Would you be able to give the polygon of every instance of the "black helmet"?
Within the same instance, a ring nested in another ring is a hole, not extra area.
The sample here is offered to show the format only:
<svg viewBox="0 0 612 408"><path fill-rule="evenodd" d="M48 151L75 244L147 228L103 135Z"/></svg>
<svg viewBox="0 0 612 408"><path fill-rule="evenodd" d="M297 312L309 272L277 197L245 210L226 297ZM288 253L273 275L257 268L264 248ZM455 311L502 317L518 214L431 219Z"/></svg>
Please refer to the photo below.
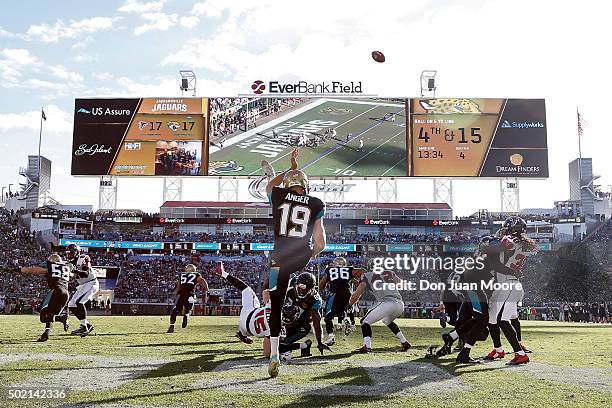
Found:
<svg viewBox="0 0 612 408"><path fill-rule="evenodd" d="M297 321L300 315L300 307L292 303L285 303L282 310L282 320L285 325L291 324Z"/></svg>
<svg viewBox="0 0 612 408"><path fill-rule="evenodd" d="M69 244L66 250L66 257L68 261L72 261L77 258L80 253L80 249L78 245L74 244Z"/></svg>
<svg viewBox="0 0 612 408"><path fill-rule="evenodd" d="M527 225L525 221L521 218L517 216L511 216L506 219L503 224L502 229L505 234L518 235L526 233L527 229Z"/></svg>
<svg viewBox="0 0 612 408"><path fill-rule="evenodd" d="M316 282L315 278L313 274L308 272L302 272L297 278L294 285L296 292L297 297L302 299L306 297L311 294L314 289Z"/></svg>

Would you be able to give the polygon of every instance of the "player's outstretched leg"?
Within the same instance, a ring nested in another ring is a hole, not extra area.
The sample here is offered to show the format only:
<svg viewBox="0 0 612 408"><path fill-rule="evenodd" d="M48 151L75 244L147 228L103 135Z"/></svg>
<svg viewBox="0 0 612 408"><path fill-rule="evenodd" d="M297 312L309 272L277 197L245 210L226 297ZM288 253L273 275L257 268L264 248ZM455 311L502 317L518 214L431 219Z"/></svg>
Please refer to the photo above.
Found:
<svg viewBox="0 0 612 408"><path fill-rule="evenodd" d="M176 319L179 313L179 311L176 306L172 309L172 310L170 318L170 323L167 333L174 333L175 329L175 327Z"/></svg>
<svg viewBox="0 0 612 408"><path fill-rule="evenodd" d="M514 318L512 318L510 322L511 322L512 326L515 330L517 335L517 337L522 349L525 353L532 353L532 350L525 346L522 341L521 325L518 317Z"/></svg>
<svg viewBox="0 0 612 408"><path fill-rule="evenodd" d="M361 325L363 338L363 343L364 343L362 347L355 350L354 353L358 353L362 354L371 353L372 351L371 345L372 339L372 330L371 325L362 321Z"/></svg>
<svg viewBox="0 0 612 408"><path fill-rule="evenodd" d="M524 351L521 346L518 340L516 332L508 320L502 320L499 322L499 326L512 347L515 354L514 358L507 363L507 365L516 365L525 364L529 362L529 358Z"/></svg>
<svg viewBox="0 0 612 408"><path fill-rule="evenodd" d="M280 368L279 351L279 339L281 328L281 312L284 303L289 282L289 274L284 270L281 274L281 269L278 265L270 268L269 281L269 286L271 305L271 309L269 318L270 334L270 343L271 349L269 370L269 374L273 379L277 376Z"/></svg>
<svg viewBox="0 0 612 408"><path fill-rule="evenodd" d="M406 351L412 347L403 334L401 330L398 325L394 321L387 325L387 326L391 331L398 339L400 342L402 347L402 351Z"/></svg>

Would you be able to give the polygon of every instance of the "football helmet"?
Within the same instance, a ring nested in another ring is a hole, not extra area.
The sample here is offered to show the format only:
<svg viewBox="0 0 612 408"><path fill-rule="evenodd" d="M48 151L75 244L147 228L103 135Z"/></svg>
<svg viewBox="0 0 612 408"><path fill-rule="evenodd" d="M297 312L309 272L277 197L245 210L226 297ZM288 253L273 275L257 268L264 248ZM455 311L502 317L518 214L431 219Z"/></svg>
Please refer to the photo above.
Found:
<svg viewBox="0 0 612 408"><path fill-rule="evenodd" d="M299 186L304 188L306 195L309 191L309 182L307 177L305 173L300 170L290 170L285 173L283 180L283 184L284 188L288 188L296 186Z"/></svg>
<svg viewBox="0 0 612 408"><path fill-rule="evenodd" d="M505 234L520 235L526 233L527 229L527 225L525 221L520 217L516 216L512 216L507 218L504 222L502 226L502 230L503 230Z"/></svg>
<svg viewBox="0 0 612 408"><path fill-rule="evenodd" d="M336 257L333 261L333 266L338 267L343 267L347 266L347 262L346 258L342 257Z"/></svg>
<svg viewBox="0 0 612 408"><path fill-rule="evenodd" d="M195 273L197 271L197 267L193 264L189 264L185 266L185 272L190 273Z"/></svg>
<svg viewBox="0 0 612 408"><path fill-rule="evenodd" d="M78 257L80 253L80 248L78 245L74 244L69 244L66 250L66 257L69 261L73 261L78 258Z"/></svg>
<svg viewBox="0 0 612 408"><path fill-rule="evenodd" d="M62 263L62 260L60 255L54 253L48 257L48 261L54 263Z"/></svg>
<svg viewBox="0 0 612 408"><path fill-rule="evenodd" d="M313 292L316 284L315 278L313 274L308 272L302 272L295 281L294 285L296 292L297 297L301 299L305 298Z"/></svg>

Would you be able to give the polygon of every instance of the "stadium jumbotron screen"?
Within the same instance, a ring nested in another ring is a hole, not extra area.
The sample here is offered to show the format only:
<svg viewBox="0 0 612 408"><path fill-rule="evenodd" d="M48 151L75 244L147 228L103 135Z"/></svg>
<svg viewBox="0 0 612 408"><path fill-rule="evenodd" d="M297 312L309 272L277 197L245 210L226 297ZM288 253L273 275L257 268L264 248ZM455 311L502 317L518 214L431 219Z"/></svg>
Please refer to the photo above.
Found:
<svg viewBox="0 0 612 408"><path fill-rule="evenodd" d="M72 175L165 176L190 176L205 175L206 167L205 162L207 155L207 99L199 98L173 98L94 99L75 99L72 159Z"/></svg>
<svg viewBox="0 0 612 408"><path fill-rule="evenodd" d="M441 98L437 99L325 98L234 98L76 99L72 163L72 175L165 176L209 176L261 177L261 160L267 160L278 168L288 167L292 149L301 148L302 169L307 170L312 178L449 177L501 177L548 178L548 158L545 104L543 99L493 99Z"/></svg>

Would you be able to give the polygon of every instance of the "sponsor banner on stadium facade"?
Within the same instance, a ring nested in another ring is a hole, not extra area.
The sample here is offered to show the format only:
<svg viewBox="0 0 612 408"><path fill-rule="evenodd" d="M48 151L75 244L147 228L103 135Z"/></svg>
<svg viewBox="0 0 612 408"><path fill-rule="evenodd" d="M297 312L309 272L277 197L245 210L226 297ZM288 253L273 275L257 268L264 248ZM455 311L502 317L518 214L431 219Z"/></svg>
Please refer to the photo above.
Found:
<svg viewBox="0 0 612 408"><path fill-rule="evenodd" d="M220 244L218 243L205 243L197 242L193 244L193 248L197 250L219 250L220 248Z"/></svg>
<svg viewBox="0 0 612 408"><path fill-rule="evenodd" d="M249 248L253 251L272 251L274 248L274 244L272 243L251 243Z"/></svg>
<svg viewBox="0 0 612 408"><path fill-rule="evenodd" d="M387 244L387 251L390 252L412 252L413 248L412 244Z"/></svg>
<svg viewBox="0 0 612 408"><path fill-rule="evenodd" d="M324 251L329 252L335 252L339 251L348 252L354 252L356 249L356 244L327 244L324 249ZM271 251L275 248L273 243L251 243L249 248L253 251Z"/></svg>
<svg viewBox="0 0 612 408"><path fill-rule="evenodd" d="M102 248L112 248L135 249L163 249L163 242L147 242L125 241L110 241L88 240L59 239L59 246L66 246L70 244L74 244L85 247Z"/></svg>

